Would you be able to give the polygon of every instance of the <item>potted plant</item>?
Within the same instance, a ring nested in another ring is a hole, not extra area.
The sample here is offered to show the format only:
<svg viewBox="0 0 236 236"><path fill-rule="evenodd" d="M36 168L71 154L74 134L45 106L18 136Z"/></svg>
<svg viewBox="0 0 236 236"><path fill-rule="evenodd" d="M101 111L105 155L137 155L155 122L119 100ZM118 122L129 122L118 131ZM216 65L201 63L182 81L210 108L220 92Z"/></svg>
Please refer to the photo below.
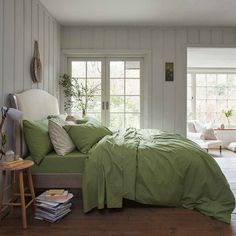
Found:
<svg viewBox="0 0 236 236"><path fill-rule="evenodd" d="M233 109L228 109L230 110L223 110L223 114L224 114L226 118L228 123L228 127L230 127L230 122L231 118L233 115Z"/></svg>
<svg viewBox="0 0 236 236"><path fill-rule="evenodd" d="M64 107L66 111L70 113L70 112L72 108L80 110L81 108L82 112L82 117L85 117L87 114L88 105L93 101L94 101L94 97L95 93L99 90L99 85L94 86L90 86L86 83L84 84L80 82L79 82L77 78L74 78L67 74L64 74L64 75L59 78L61 78L59 82L60 85L64 88L65 100Z"/></svg>

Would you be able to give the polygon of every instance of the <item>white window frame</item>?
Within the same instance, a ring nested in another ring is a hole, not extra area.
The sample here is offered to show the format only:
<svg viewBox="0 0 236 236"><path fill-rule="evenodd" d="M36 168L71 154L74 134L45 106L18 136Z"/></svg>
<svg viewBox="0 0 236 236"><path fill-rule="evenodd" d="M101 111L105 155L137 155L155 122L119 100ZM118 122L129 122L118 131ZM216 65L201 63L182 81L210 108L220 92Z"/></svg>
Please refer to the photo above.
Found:
<svg viewBox="0 0 236 236"><path fill-rule="evenodd" d="M187 74L191 74L191 83L192 91L191 89L192 96L191 103L193 114L193 119L195 120L197 119L196 114L196 88L197 90L196 81L196 75L199 74L227 74L227 76L230 74L236 74L236 69L234 68L188 68L187 70ZM229 100L228 98L227 102ZM236 124L232 124L235 125L236 125Z"/></svg>

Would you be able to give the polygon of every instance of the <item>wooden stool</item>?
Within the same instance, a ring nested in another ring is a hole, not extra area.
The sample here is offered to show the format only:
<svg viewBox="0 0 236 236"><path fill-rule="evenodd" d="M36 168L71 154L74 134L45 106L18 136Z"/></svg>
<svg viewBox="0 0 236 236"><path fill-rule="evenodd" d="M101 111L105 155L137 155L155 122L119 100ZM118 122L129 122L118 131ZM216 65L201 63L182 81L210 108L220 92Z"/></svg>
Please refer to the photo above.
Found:
<svg viewBox="0 0 236 236"><path fill-rule="evenodd" d="M2 213L7 207L11 207L12 211L14 206L20 206L21 208L22 220L22 226L25 230L27 227L26 210L32 203L35 210L35 196L32 178L31 172L31 168L30 167L34 165L33 161L28 160L24 160L23 163L11 168L0 165L0 170L2 170L2 182L0 192L0 222L2 218ZM5 190L6 178L6 171L10 171L11 178L10 191L10 199L6 202L8 203L3 203L3 198ZM28 179L30 194L25 193L24 186L24 182L23 173L26 172ZM18 175L19 183L19 187L20 193L14 193L15 182L14 179L15 174ZM25 201L25 196L31 196L32 198L26 205ZM15 203L16 198L20 196L20 203Z"/></svg>

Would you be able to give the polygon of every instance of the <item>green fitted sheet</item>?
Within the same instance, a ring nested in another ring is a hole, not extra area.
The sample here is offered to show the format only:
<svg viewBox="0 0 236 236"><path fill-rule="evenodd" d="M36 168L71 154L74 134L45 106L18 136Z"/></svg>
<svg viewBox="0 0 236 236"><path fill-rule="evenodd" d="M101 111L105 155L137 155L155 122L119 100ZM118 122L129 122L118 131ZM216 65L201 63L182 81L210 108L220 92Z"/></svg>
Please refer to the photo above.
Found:
<svg viewBox="0 0 236 236"><path fill-rule="evenodd" d="M86 154L83 154L77 151L74 151L64 156L60 156L58 155L54 152L52 152L45 156L42 162L38 165L35 164L32 168L32 173L79 173L83 173L84 169L84 162L87 156ZM31 156L29 156L25 159L29 160L33 160Z"/></svg>

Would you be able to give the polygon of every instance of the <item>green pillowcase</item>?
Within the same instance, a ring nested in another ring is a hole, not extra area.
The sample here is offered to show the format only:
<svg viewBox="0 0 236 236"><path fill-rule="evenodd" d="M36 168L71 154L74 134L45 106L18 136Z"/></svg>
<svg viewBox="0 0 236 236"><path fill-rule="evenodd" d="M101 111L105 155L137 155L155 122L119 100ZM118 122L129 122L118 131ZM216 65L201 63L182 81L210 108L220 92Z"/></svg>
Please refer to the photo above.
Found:
<svg viewBox="0 0 236 236"><path fill-rule="evenodd" d="M50 139L48 129L48 120L42 120L34 121L24 120L23 123L23 128L25 140L31 156L36 164L39 165L40 163L47 154L53 150L53 146Z"/></svg>
<svg viewBox="0 0 236 236"><path fill-rule="evenodd" d="M83 153L88 153L88 152L94 144L95 144L106 135L111 135L112 133L109 129L95 122L87 122L86 124L70 125L65 125L64 127L68 133L79 151Z"/></svg>

